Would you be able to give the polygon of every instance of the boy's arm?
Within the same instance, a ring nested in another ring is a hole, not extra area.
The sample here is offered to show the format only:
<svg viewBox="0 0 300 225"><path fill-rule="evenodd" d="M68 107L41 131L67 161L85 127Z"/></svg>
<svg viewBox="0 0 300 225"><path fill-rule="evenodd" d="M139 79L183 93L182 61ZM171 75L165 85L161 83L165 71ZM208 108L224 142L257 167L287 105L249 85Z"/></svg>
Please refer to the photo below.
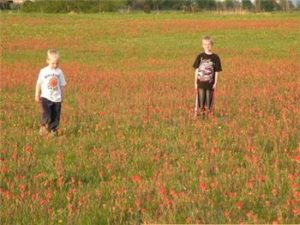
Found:
<svg viewBox="0 0 300 225"><path fill-rule="evenodd" d="M218 77L218 72L215 72L215 81L213 85L213 89L216 89Z"/></svg>
<svg viewBox="0 0 300 225"><path fill-rule="evenodd" d="M41 87L41 86L37 81L35 92L35 101L38 102L40 101Z"/></svg>
<svg viewBox="0 0 300 225"><path fill-rule="evenodd" d="M215 71L216 71L215 74L215 81L213 85L213 89L216 89L218 78L219 71L220 73L222 70L221 62L219 57L217 57Z"/></svg>
<svg viewBox="0 0 300 225"><path fill-rule="evenodd" d="M195 68L195 73L194 86L197 91L198 86L197 85L197 81L198 77L197 79L198 71L198 67L196 70Z"/></svg>
<svg viewBox="0 0 300 225"><path fill-rule="evenodd" d="M63 102L64 98L64 86L60 86L61 92L61 102Z"/></svg>
<svg viewBox="0 0 300 225"><path fill-rule="evenodd" d="M61 92L61 102L63 102L64 98L64 86L68 85L67 84L65 80L64 74L62 70L61 73L59 77L60 88Z"/></svg>

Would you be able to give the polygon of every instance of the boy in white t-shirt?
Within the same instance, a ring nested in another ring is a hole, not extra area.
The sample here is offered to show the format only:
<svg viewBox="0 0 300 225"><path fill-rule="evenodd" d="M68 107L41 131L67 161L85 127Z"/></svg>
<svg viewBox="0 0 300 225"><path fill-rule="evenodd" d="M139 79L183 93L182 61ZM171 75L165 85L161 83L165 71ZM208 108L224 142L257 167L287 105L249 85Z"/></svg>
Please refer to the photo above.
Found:
<svg viewBox="0 0 300 225"><path fill-rule="evenodd" d="M35 101L41 103L42 109L41 121L41 125L39 133L41 135L46 135L49 131L53 136L57 136L57 128L59 124L61 111L61 104L63 100L63 93L64 87L66 83L62 70L58 68L59 64L59 52L55 49L49 49L47 52L47 60L48 66L41 69L38 78L36 85L35 96Z"/></svg>

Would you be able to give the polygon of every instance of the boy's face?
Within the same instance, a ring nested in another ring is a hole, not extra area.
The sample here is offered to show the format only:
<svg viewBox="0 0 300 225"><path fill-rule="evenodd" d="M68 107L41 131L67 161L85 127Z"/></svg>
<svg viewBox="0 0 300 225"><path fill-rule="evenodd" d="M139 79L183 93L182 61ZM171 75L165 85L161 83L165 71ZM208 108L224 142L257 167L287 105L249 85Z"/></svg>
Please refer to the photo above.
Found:
<svg viewBox="0 0 300 225"><path fill-rule="evenodd" d="M207 40L202 40L202 46L206 53L207 52L211 52L212 50L212 45L211 41Z"/></svg>
<svg viewBox="0 0 300 225"><path fill-rule="evenodd" d="M50 68L55 69L59 66L59 59L57 58L49 58L48 57L47 62L50 67Z"/></svg>

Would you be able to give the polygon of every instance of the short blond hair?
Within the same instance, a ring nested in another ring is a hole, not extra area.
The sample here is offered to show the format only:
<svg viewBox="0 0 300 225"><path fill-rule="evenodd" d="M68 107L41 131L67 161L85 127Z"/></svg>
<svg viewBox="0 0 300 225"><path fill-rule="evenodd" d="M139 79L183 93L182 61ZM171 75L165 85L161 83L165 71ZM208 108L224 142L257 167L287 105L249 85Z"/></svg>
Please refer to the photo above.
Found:
<svg viewBox="0 0 300 225"><path fill-rule="evenodd" d="M211 43L212 46L214 43L214 42L212 38L210 37L212 36L203 36L202 41L205 41L203 40L208 41Z"/></svg>
<svg viewBox="0 0 300 225"><path fill-rule="evenodd" d="M47 54L47 59L50 60L51 59L58 60L60 56L59 57L59 53L57 49L48 49Z"/></svg>

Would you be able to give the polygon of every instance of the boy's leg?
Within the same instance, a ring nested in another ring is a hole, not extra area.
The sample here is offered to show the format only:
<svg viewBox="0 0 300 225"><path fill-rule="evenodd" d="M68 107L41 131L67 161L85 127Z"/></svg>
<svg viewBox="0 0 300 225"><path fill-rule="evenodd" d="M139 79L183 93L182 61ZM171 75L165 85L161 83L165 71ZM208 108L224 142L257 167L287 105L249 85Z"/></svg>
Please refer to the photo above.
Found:
<svg viewBox="0 0 300 225"><path fill-rule="evenodd" d="M42 127L48 127L49 124L51 120L51 102L48 100L44 98L41 98L41 105L42 109L41 118L41 123L40 123Z"/></svg>
<svg viewBox="0 0 300 225"><path fill-rule="evenodd" d="M206 103L205 101L206 110L207 108L209 112L211 108L211 95L212 91L210 89L206 89L205 91L206 95Z"/></svg>
<svg viewBox="0 0 300 225"><path fill-rule="evenodd" d="M52 103L52 106L51 121L49 125L49 128L50 130L55 132L59 124L61 111L61 103L59 102L54 102L56 103Z"/></svg>
<svg viewBox="0 0 300 225"><path fill-rule="evenodd" d="M197 89L197 92L195 102L195 109L194 113L195 111L195 117L197 114L198 110L200 107L200 100L199 93L199 89Z"/></svg>
<svg viewBox="0 0 300 225"><path fill-rule="evenodd" d="M204 111L205 106L206 94L206 93L205 89L200 88L199 91L199 106L201 111Z"/></svg>
<svg viewBox="0 0 300 225"><path fill-rule="evenodd" d="M214 89L211 90L210 99L210 104L209 108L212 113L214 109Z"/></svg>

